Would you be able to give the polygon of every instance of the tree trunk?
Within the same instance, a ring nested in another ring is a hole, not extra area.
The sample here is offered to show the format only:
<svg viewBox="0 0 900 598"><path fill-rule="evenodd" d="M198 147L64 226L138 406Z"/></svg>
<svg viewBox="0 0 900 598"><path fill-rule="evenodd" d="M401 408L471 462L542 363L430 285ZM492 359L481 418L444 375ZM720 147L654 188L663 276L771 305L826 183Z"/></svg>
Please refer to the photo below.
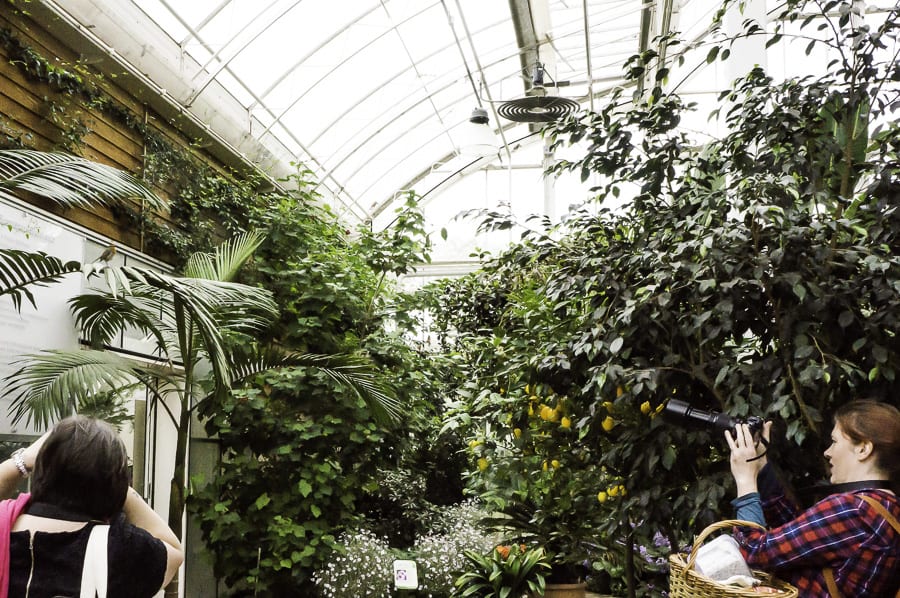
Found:
<svg viewBox="0 0 900 598"><path fill-rule="evenodd" d="M170 492L168 519L168 525L178 538L182 540L182 521L185 504L185 479L187 442L189 433L190 413L186 408L182 407L177 433L175 459Z"/></svg>
<svg viewBox="0 0 900 598"><path fill-rule="evenodd" d="M179 424L177 429L175 459L173 474L170 486L170 494L168 516L168 525L178 538L184 543L182 524L185 502L185 478L187 445L191 412L182 405ZM165 598L176 598L179 594L179 577L177 573L170 583L165 587Z"/></svg>

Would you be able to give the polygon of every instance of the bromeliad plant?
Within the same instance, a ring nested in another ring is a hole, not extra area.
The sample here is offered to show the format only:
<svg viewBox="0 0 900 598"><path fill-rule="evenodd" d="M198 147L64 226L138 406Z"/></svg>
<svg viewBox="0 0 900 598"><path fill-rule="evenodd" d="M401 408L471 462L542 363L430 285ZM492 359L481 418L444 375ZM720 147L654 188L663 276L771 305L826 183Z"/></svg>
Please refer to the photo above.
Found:
<svg viewBox="0 0 900 598"><path fill-rule="evenodd" d="M467 568L456 580L453 598L520 598L525 595L542 596L546 585L545 577L551 567L542 547L529 548L524 545L502 545L496 547L487 554L482 554L472 551L464 551Z"/></svg>

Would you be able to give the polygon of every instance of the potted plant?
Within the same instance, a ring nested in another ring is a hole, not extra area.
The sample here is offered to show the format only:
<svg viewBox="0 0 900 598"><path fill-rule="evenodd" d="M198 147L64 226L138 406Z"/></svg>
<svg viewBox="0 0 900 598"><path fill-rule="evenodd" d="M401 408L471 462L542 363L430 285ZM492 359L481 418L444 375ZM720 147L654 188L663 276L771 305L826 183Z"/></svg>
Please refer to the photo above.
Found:
<svg viewBox="0 0 900 598"><path fill-rule="evenodd" d="M566 508L564 500L559 500L555 507L549 499L544 505L527 498L521 501L511 500L503 510L483 521L490 529L503 533L510 541L539 544L546 553L550 567L546 575L546 590L540 596L551 598L584 598L586 590L585 578L589 570L589 539L597 533L584 524L584 514L579 512L579 505L570 503ZM547 497L554 495L548 492Z"/></svg>
<svg viewBox="0 0 900 598"><path fill-rule="evenodd" d="M452 598L522 598L526 596L543 596L545 588L545 576L550 567L543 548L515 544L498 546L486 554L480 554L474 551L465 551L466 569L456 580Z"/></svg>

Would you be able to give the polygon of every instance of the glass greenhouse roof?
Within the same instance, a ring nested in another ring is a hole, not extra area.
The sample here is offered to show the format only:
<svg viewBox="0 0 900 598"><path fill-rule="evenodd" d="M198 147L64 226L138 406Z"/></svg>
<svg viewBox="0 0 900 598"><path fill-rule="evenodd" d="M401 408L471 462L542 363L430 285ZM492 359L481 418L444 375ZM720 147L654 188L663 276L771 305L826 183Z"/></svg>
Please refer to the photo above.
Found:
<svg viewBox="0 0 900 598"><path fill-rule="evenodd" d="M238 136L233 142L249 159L277 172L291 162L300 162L314 172L322 190L347 217L362 221L376 217L435 168L458 158L472 110L485 107L491 128L500 134L498 160L510 159L508 150L519 140L535 133L535 127L505 119L496 112L502 102L525 97L533 88L535 64L543 65L546 95L568 98L583 105L621 80L623 61L654 35L671 13L671 1L599 0L191 0L70 0L59 4L78 21L89 25L97 37L164 89L164 93L216 131L239 129L262 147L253 149Z"/></svg>
<svg viewBox="0 0 900 598"><path fill-rule="evenodd" d="M764 38L740 40L727 63L705 64L710 26L721 1L717 0L193 0L44 0L45 4L93 38L100 47L140 76L165 100L206 129L224 146L277 179L294 172L296 163L310 170L320 193L347 222L372 222L377 229L389 226L409 189L420 196L432 229L457 227L444 247L436 247L434 257L449 264L472 252L477 240L454 218L462 209L492 208L505 201L518 215L539 214L556 218L570 204L588 199L590 182L558 180L552 190L540 174L547 164L538 124L508 119L504 110L543 95L589 108L624 81L624 60L645 49L658 49L659 32L675 30L696 52L681 65L668 58L679 91L701 106L694 121L686 118L682 125L701 139L719 126L707 119L719 92L757 63L765 66L775 77L806 73L821 66L821 57L806 57L802 47L783 44L767 50ZM472 113L483 107L496 145L471 156ZM736 34L745 18L771 19L781 2L757 0L725 26ZM874 0L860 4L868 14L891 9L895 0ZM430 203L438 192L453 187L451 200Z"/></svg>

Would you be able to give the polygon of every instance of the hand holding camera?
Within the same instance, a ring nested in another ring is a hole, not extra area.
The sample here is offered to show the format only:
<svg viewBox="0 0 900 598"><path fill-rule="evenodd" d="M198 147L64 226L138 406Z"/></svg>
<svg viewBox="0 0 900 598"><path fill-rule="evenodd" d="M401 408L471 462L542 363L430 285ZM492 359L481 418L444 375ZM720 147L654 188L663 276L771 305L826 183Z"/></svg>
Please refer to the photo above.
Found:
<svg viewBox="0 0 900 598"><path fill-rule="evenodd" d="M750 416L746 418L735 417L725 413L703 410L695 408L685 401L670 399L666 405L664 415L672 422L710 428L723 432L731 450L731 468L739 489L739 496L756 490L756 476L767 462L765 456L769 443L772 422L757 416Z"/></svg>
<svg viewBox="0 0 900 598"><path fill-rule="evenodd" d="M726 430L724 434L731 451L730 464L732 473L735 479L739 496L757 491L756 482L758 473L767 463L765 455L770 436L772 421L765 421L759 433L754 433L750 425L746 423L740 423L735 426L734 433Z"/></svg>

